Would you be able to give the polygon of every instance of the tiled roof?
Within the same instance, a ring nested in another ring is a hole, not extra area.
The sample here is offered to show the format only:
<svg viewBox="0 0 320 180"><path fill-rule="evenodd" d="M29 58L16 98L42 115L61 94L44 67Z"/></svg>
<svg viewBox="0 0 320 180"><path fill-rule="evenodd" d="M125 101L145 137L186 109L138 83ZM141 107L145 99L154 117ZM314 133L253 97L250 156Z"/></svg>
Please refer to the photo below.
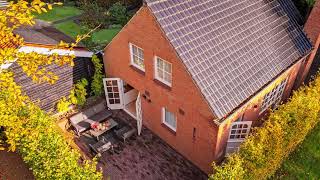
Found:
<svg viewBox="0 0 320 180"><path fill-rule="evenodd" d="M293 4L290 0L145 0L149 8L156 18L161 27L183 62L191 75L195 83L199 88L218 118L223 118L235 109L300 58L311 50L312 46L306 36L303 32L301 26L297 22L300 18Z"/></svg>
<svg viewBox="0 0 320 180"><path fill-rule="evenodd" d="M15 30L14 33L18 34L22 37L24 38L24 42L26 43L30 43L48 45L55 45L59 44L60 41L63 41L67 43L71 43L74 42L74 39L68 36L62 32L51 26L46 24L43 22L37 22L36 25L32 26L23 26Z"/></svg>
<svg viewBox="0 0 320 180"><path fill-rule="evenodd" d="M0 49L9 48L16 48L20 45L18 45L12 41L1 41L0 39Z"/></svg>
<svg viewBox="0 0 320 180"><path fill-rule="evenodd" d="M9 4L6 0L0 0L0 9L7 7Z"/></svg>

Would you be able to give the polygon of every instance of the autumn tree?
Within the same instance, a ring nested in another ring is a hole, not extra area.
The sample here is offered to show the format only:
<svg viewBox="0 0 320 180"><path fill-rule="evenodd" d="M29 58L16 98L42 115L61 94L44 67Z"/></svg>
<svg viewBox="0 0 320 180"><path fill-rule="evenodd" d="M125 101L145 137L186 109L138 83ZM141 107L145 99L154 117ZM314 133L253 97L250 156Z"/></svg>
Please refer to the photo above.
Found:
<svg viewBox="0 0 320 180"><path fill-rule="evenodd" d="M22 156L25 162L29 165L37 179L101 179L101 173L96 171L95 163L85 160L81 162L79 152L71 148L68 141L62 135L51 117L30 101L29 97L26 96L18 85L14 82L14 73L5 68L7 64L15 62L20 66L25 73L37 83L46 82L53 84L59 79L56 75L46 69L47 65L54 64L60 66L68 64L72 66L74 56L63 56L53 53L48 55L40 54L34 52L28 53L20 52L19 47L23 45L23 38L13 32L14 30L22 26L31 25L35 24L33 13L45 13L52 8L52 4L45 3L40 0L35 0L30 3L24 0L20 0L15 3L11 1L8 7L0 11L0 125L4 130L5 138L5 143L10 146L7 148L12 151L18 151ZM67 48L71 50L80 41L87 36L79 36L74 44L67 44L62 42L55 48Z"/></svg>

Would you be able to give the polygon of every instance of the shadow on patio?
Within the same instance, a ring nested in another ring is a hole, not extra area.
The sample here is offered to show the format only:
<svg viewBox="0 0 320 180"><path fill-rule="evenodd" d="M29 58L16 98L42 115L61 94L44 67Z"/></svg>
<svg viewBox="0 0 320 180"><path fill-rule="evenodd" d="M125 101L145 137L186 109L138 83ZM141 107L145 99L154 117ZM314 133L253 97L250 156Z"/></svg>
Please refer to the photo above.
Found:
<svg viewBox="0 0 320 180"><path fill-rule="evenodd" d="M207 179L206 175L194 165L183 157L152 132L144 127L143 126L141 136L134 136L129 138L125 143L121 140L117 139L114 132L107 133L104 137L108 139L116 139L114 151L108 151L102 154L99 159L98 166L100 168L104 171L104 180L111 176L111 180L124 180L128 179L133 180L147 179L154 180L163 180L168 179L173 180L184 179L188 180ZM75 139L76 143L88 157L92 157L95 155L89 145L96 143L96 139L91 137L86 132L83 136ZM114 111L113 118L120 124L130 125L132 127L136 127L136 120L133 119L123 111Z"/></svg>

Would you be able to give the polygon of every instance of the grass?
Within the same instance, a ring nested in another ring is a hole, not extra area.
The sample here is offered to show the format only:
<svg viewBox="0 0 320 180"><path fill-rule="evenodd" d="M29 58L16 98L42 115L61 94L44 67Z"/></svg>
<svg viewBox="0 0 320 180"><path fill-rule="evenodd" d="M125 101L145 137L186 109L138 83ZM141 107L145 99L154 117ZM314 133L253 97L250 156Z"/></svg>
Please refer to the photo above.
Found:
<svg viewBox="0 0 320 180"><path fill-rule="evenodd" d="M74 16L79 15L83 12L75 7L69 6L55 6L52 10L47 13L39 14L36 15L36 18L39 19L49 22L52 22ZM92 40L94 43L101 44L105 45L109 43L113 38L120 30L122 28L114 28L110 29L104 29L93 33L92 36ZM71 37L74 38L81 33L81 26L77 24L71 20L67 20L69 21L62 22L54 25L57 29Z"/></svg>
<svg viewBox="0 0 320 180"><path fill-rule="evenodd" d="M81 33L81 27L77 24L72 21L65 21L67 22L63 22L55 25L55 29L56 28L62 32L73 38L77 38L75 37Z"/></svg>
<svg viewBox="0 0 320 180"><path fill-rule="evenodd" d="M108 44L107 43L111 42L111 41L118 33L121 29L117 29L119 28L115 29L104 29L94 33L92 36L93 43L94 42L100 44L104 43Z"/></svg>
<svg viewBox="0 0 320 180"><path fill-rule="evenodd" d="M104 29L93 33L92 36L92 40L94 43L101 44L105 45L108 44L121 29L119 28L115 28L113 29ZM81 33L81 27L77 24L72 21L67 21L57 24L55 24L55 28L56 28L66 34L73 38L74 38Z"/></svg>
<svg viewBox="0 0 320 180"><path fill-rule="evenodd" d="M288 159L284 162L282 166L276 174L274 178L287 180L296 179L320 179L320 123L315 128L306 138L302 144L298 147L296 151L291 154Z"/></svg>
<svg viewBox="0 0 320 180"><path fill-rule="evenodd" d="M79 15L83 12L82 11L75 7L69 6L54 6L53 9L48 12L49 13L36 14L36 18L39 19L46 21L51 22L63 19L74 16Z"/></svg>

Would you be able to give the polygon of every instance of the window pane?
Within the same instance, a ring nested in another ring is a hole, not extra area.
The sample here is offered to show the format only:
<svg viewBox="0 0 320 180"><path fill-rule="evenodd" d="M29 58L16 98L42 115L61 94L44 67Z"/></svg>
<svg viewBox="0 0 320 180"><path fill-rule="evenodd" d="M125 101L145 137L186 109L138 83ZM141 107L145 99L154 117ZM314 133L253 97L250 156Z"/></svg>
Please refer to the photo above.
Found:
<svg viewBox="0 0 320 180"><path fill-rule="evenodd" d="M172 69L172 65L166 61L161 59L157 57L157 67L156 78L161 81L167 84L171 84L172 79L172 75L171 73Z"/></svg>
<svg viewBox="0 0 320 180"><path fill-rule="evenodd" d="M261 107L262 107L261 111L263 111L267 109L272 105L281 101L282 95L286 85L287 80L288 79L284 80L279 84L273 88L270 92L265 95L263 102ZM276 108L276 106L275 106L271 108Z"/></svg>
<svg viewBox="0 0 320 180"><path fill-rule="evenodd" d="M171 64L170 64L166 62L164 65L164 70L169 73L171 73Z"/></svg>
<svg viewBox="0 0 320 180"><path fill-rule="evenodd" d="M157 74L158 72L157 76L158 74L158 79L159 77L162 81L163 77L164 79L163 72L161 69L158 69Z"/></svg>
<svg viewBox="0 0 320 180"><path fill-rule="evenodd" d="M163 69L163 61L161 59L157 58L157 63L159 68L162 69Z"/></svg>
<svg viewBox="0 0 320 180"><path fill-rule="evenodd" d="M139 65L140 63L139 62L139 58L138 57L134 55L133 58L133 60L134 64Z"/></svg>
<svg viewBox="0 0 320 180"><path fill-rule="evenodd" d="M142 50L140 48L138 51L138 56L142 59L144 59L144 54Z"/></svg>
<svg viewBox="0 0 320 180"><path fill-rule="evenodd" d="M137 47L138 46L132 45L131 46L132 52L131 56L132 60L131 58L131 63L137 66L142 68L143 70L144 68L144 54L142 49Z"/></svg>
<svg viewBox="0 0 320 180"><path fill-rule="evenodd" d="M176 129L176 119L174 114L170 112L165 109L165 120L164 118L165 123L171 127L172 128Z"/></svg>
<svg viewBox="0 0 320 180"><path fill-rule="evenodd" d="M164 74L164 81L168 83L171 83L171 76L169 74L165 73Z"/></svg>
<svg viewBox="0 0 320 180"><path fill-rule="evenodd" d="M132 46L132 53L135 55L137 55L137 49L133 44Z"/></svg>

